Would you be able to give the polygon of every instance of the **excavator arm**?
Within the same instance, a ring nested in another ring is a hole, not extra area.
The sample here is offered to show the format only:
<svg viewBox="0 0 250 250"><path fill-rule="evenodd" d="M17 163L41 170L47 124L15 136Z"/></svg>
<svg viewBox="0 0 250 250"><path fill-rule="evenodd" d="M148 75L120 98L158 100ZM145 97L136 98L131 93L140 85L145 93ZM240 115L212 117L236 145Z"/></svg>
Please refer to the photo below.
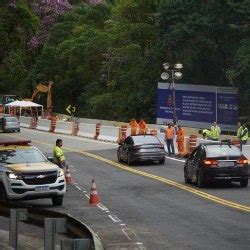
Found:
<svg viewBox="0 0 250 250"><path fill-rule="evenodd" d="M38 84L33 92L31 99L32 102L38 102L39 94L42 93L47 93L47 104L46 102L47 107L45 108L51 108L52 106L52 90L53 82L51 81L47 83L49 84L48 85L40 84Z"/></svg>

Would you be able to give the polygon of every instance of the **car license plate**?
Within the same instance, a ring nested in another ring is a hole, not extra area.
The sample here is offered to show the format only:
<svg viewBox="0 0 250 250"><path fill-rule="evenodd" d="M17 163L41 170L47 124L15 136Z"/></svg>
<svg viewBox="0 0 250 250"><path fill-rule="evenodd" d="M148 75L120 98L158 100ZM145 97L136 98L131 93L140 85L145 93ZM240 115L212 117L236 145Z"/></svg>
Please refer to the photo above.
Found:
<svg viewBox="0 0 250 250"><path fill-rule="evenodd" d="M49 191L49 187L47 186L43 186L39 187L36 187L35 190L37 192L44 192Z"/></svg>
<svg viewBox="0 0 250 250"><path fill-rule="evenodd" d="M235 165L233 161L221 161L223 162L219 162L219 166L222 167L233 167Z"/></svg>

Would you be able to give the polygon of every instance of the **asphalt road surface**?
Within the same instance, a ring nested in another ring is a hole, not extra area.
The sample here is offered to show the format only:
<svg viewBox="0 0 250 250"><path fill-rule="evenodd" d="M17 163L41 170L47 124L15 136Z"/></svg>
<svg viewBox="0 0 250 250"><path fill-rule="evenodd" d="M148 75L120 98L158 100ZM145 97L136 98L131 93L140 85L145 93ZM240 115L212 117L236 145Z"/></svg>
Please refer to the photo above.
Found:
<svg viewBox="0 0 250 250"><path fill-rule="evenodd" d="M70 166L70 171L74 184L70 186L68 192L66 193L63 206L58 208L53 208L50 200L27 201L32 205L69 213L89 225L101 238L105 249L244 249L248 249L250 244L250 209L249 188L241 188L239 184L219 184L201 189L184 183L183 172L184 159L167 158L164 166L151 163L147 164L130 166L118 163L116 155L117 144L98 142L77 137L51 134L27 129L22 129L21 133L1 134L1 138L9 138L20 137L29 139L45 153L50 154L57 138L63 138L63 147ZM88 196L90 191L92 178L96 181L97 189L101 202L98 206L92 206L88 204Z"/></svg>

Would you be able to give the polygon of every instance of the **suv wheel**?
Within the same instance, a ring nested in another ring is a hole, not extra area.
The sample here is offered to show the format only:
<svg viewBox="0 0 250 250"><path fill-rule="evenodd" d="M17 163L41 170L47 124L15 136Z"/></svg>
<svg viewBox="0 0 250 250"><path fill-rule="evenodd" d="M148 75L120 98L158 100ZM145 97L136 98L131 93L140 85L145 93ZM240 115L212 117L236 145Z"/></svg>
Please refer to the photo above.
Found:
<svg viewBox="0 0 250 250"><path fill-rule="evenodd" d="M53 197L52 198L52 202L54 206L61 206L63 203L63 196L55 196Z"/></svg>
<svg viewBox="0 0 250 250"><path fill-rule="evenodd" d="M240 182L241 187L247 187L248 185L248 179L242 179Z"/></svg>
<svg viewBox="0 0 250 250"><path fill-rule="evenodd" d="M7 200L7 197L5 189L3 185L4 184L0 184L0 200L5 201Z"/></svg>
<svg viewBox="0 0 250 250"><path fill-rule="evenodd" d="M200 171L198 171L197 174L197 186L200 188L204 187L205 181L204 183L204 178Z"/></svg>

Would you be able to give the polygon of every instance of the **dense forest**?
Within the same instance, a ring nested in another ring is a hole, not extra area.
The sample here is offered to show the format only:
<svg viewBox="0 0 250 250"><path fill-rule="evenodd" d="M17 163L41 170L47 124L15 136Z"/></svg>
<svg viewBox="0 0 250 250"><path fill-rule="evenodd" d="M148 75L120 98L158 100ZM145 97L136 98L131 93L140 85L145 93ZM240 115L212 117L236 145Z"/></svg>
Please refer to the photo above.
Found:
<svg viewBox="0 0 250 250"><path fill-rule="evenodd" d="M31 95L36 84L50 81L54 81L54 94L53 101L54 111L64 113L67 106L71 104L76 107L78 116L83 117L122 121L127 121L131 118L143 118L148 122L155 123L156 115L156 100L157 84L163 71L162 64L167 61L174 64L178 62L183 64L183 79L179 82L188 84L211 85L234 87L239 91L240 99L240 116L250 115L249 104L250 98L250 0L211 0L207 1L193 0L91 0L1 0L0 8L0 93L16 94L24 98Z"/></svg>

